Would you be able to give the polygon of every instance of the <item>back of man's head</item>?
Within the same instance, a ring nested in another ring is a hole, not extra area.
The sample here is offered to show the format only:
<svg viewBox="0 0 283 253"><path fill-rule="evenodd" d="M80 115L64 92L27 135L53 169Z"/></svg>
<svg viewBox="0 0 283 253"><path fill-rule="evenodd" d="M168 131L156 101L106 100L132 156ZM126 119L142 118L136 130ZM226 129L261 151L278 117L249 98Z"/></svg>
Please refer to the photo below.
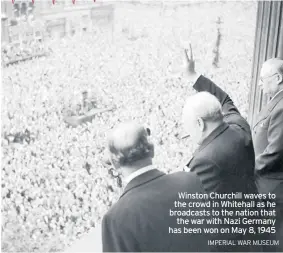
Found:
<svg viewBox="0 0 283 253"><path fill-rule="evenodd" d="M148 139L148 132L144 127L137 123L132 121L119 124L110 134L108 138L108 146L110 154L110 157L114 166L117 168L124 167L131 167L136 163L143 160L152 158L154 153L153 146Z"/></svg>
<svg viewBox="0 0 283 253"><path fill-rule="evenodd" d="M200 92L188 98L184 106L183 111L183 121L185 130L192 138L195 142L199 143L208 135L219 125L223 122L222 106L217 98L211 94L207 92Z"/></svg>

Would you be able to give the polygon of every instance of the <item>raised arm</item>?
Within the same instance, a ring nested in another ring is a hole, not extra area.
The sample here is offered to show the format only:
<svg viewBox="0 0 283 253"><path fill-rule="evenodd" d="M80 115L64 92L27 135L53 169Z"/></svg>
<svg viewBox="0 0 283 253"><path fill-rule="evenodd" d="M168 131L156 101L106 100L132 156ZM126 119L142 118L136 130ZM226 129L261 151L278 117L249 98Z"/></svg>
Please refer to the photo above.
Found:
<svg viewBox="0 0 283 253"><path fill-rule="evenodd" d="M190 48L190 57L187 50L185 50L186 57L187 61L187 69L186 74L189 81L193 83L193 87L197 92L205 91L210 93L217 97L220 102L222 106L222 110L224 115L224 120L229 124L235 124L239 126L250 133L250 128L248 123L241 115L239 111L228 94L219 87L213 82L209 79L200 74L195 71L195 62L193 57L192 48Z"/></svg>
<svg viewBox="0 0 283 253"><path fill-rule="evenodd" d="M212 94L216 97L217 97L221 104L224 115L230 114L231 113L235 113L240 114L237 108L234 104L232 100L226 92L224 91L213 82L209 79L205 77L201 74L193 86L194 89L199 92L204 91L206 91Z"/></svg>

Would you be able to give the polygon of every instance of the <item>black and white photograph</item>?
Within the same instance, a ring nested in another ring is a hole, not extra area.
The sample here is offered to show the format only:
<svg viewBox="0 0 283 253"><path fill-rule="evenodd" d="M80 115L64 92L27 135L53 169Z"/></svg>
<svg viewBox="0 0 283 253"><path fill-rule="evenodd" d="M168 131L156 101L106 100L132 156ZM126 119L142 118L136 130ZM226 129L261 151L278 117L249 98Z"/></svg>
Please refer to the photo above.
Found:
<svg viewBox="0 0 283 253"><path fill-rule="evenodd" d="M1 0L1 252L61 252L65 253L96 252L283 252L283 1L177 0Z"/></svg>

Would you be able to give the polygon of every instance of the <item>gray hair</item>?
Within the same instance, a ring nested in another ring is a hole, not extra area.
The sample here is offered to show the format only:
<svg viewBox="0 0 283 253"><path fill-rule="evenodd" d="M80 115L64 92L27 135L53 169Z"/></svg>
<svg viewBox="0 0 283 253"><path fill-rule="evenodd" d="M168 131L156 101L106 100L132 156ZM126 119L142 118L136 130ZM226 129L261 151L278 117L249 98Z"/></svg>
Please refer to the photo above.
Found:
<svg viewBox="0 0 283 253"><path fill-rule="evenodd" d="M271 69L269 70L273 72L275 71L279 73L279 74L283 76L283 60L279 58L273 58L269 59L263 63L263 66L267 66Z"/></svg>
<svg viewBox="0 0 283 253"><path fill-rule="evenodd" d="M108 138L108 147L113 164L114 163L119 166L128 166L140 160L150 157L151 153L153 149L153 145L148 139L148 133L144 127L136 123L132 122L122 123L112 131Z"/></svg>
<svg viewBox="0 0 283 253"><path fill-rule="evenodd" d="M185 104L183 111L183 117L192 116L192 114L197 118L202 118L203 120L214 121L218 121L223 119L222 108L222 107L218 99L213 95L207 92L200 92L188 98Z"/></svg>

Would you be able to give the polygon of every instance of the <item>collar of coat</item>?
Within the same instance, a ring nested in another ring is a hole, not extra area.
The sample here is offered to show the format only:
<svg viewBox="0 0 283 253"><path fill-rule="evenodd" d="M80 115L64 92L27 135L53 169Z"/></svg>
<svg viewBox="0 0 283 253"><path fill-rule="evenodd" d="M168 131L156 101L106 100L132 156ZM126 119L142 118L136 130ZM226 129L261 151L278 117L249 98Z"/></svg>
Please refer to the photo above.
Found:
<svg viewBox="0 0 283 253"><path fill-rule="evenodd" d="M259 113L257 117L257 119L253 126L254 127L260 122L264 119L268 117L269 116L271 112L281 99L283 99L283 92L282 91L278 93L263 107L263 108Z"/></svg>
<svg viewBox="0 0 283 253"><path fill-rule="evenodd" d="M195 154L200 151L202 150L210 143L226 130L229 126L226 122L223 122L223 123L211 132L204 140L200 146L196 151Z"/></svg>
<svg viewBox="0 0 283 253"><path fill-rule="evenodd" d="M277 93L276 94L269 102L267 105L268 110L271 111L282 98L283 100L283 90L282 90Z"/></svg>
<svg viewBox="0 0 283 253"><path fill-rule="evenodd" d="M124 192L123 193L120 197L121 198L127 193L133 189L138 187L146 183L156 179L157 178L166 175L165 173L160 171L157 169L153 169L138 176L133 179L129 182L125 188Z"/></svg>

